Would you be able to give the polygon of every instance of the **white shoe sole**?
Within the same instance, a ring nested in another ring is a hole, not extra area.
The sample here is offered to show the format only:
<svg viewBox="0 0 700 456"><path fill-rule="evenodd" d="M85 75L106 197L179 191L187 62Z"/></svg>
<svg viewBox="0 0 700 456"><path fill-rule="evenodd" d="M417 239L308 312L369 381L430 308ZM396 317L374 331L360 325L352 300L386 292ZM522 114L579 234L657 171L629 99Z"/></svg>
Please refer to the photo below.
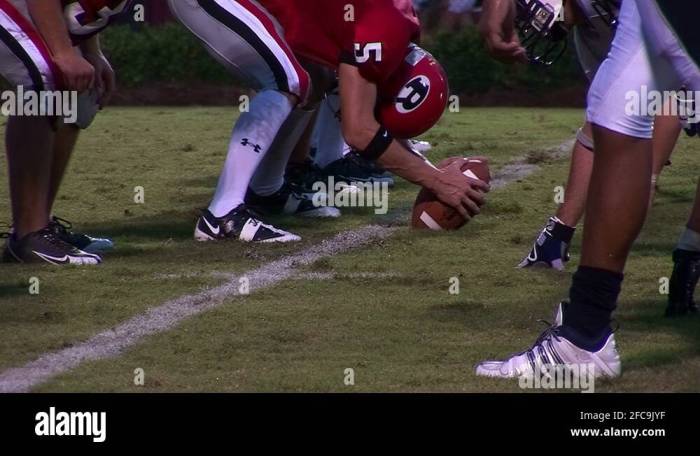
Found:
<svg viewBox="0 0 700 456"><path fill-rule="evenodd" d="M300 236L289 233L279 237L266 240L258 241L250 241L240 240L238 241L249 243L280 243L297 242L303 240ZM217 241L218 239L212 237L197 228L195 230L194 237L195 241L200 242L204 242Z"/></svg>

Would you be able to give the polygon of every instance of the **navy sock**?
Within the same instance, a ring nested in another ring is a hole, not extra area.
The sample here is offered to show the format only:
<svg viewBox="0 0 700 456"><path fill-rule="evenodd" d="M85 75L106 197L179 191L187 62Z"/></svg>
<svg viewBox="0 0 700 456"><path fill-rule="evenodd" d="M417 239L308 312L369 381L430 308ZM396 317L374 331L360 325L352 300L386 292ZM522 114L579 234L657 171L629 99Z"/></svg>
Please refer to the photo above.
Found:
<svg viewBox="0 0 700 456"><path fill-rule="evenodd" d="M611 330L610 324L611 316L616 307L623 279L623 274L602 269L580 266L574 275L570 292L570 302L566 309L564 323L586 338L596 340L607 336Z"/></svg>

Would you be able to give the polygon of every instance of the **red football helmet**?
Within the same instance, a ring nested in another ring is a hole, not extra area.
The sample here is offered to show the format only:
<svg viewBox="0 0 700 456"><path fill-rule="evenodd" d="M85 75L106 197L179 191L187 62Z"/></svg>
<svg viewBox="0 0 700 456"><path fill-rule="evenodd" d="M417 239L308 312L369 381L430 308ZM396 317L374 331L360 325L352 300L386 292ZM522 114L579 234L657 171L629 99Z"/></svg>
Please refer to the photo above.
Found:
<svg viewBox="0 0 700 456"><path fill-rule="evenodd" d="M400 67L388 80L379 87L379 100L376 111L378 121L395 137L401 139L409 139L423 134L435 125L441 117L448 103L449 87L446 74L442 67L431 54L419 47L413 44L409 47L407 55Z"/></svg>

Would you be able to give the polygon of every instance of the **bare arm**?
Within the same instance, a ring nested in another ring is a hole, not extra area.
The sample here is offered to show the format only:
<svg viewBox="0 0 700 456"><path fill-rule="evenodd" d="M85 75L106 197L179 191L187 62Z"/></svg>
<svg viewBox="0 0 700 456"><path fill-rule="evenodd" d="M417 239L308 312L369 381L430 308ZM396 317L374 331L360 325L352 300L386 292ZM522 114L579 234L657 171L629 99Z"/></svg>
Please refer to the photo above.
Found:
<svg viewBox="0 0 700 456"><path fill-rule="evenodd" d="M457 162L443 170L439 170L421 156L409 150L395 139L388 149L378 160L380 165L409 181L429 189L435 193L439 199L457 210L468 220L470 214L478 214L480 205L484 202L483 192L488 192L488 185L478 180L465 177L459 169L461 162ZM341 64L339 69L340 91L342 111L342 128L345 139L356 150L365 150L381 127L374 116L374 109L377 98L377 86L362 77L357 68L351 65Z"/></svg>
<svg viewBox="0 0 700 456"><path fill-rule="evenodd" d="M81 57L79 53L73 46L64 20L61 0L27 0L28 10L37 29L47 44L52 54L54 61L61 71L67 89L81 91L91 88L94 78L94 70L90 64Z"/></svg>
<svg viewBox="0 0 700 456"><path fill-rule="evenodd" d="M488 51L494 58L507 63L512 63L516 62L527 63L527 57L526 52L521 44L515 29L516 7L514 0L484 0L482 17L479 23L479 30L485 41Z"/></svg>

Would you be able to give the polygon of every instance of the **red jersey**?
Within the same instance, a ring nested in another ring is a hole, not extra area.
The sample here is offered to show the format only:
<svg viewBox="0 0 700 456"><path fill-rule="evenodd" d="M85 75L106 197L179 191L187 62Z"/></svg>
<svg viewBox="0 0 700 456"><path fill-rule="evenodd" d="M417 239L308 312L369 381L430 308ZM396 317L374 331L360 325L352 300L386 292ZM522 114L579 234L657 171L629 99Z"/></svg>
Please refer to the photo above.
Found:
<svg viewBox="0 0 700 456"><path fill-rule="evenodd" d="M408 46L412 42L417 42L420 37L420 24L413 8L411 0L258 0L280 23L284 29L284 35L289 45L296 54L329 67L337 68L341 62L356 65L365 78L376 83L381 83L394 73L406 55Z"/></svg>

